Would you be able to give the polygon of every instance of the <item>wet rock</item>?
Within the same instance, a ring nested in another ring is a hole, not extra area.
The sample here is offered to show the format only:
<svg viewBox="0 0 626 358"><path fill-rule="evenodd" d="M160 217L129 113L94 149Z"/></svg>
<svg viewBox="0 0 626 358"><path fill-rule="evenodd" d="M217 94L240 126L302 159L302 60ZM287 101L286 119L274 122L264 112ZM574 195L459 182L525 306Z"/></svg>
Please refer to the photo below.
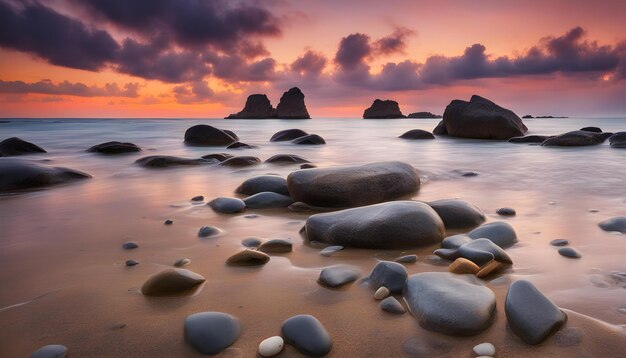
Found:
<svg viewBox="0 0 626 358"><path fill-rule="evenodd" d="M242 245L246 247L257 247L263 242L259 239L257 238L248 238L241 241Z"/></svg>
<svg viewBox="0 0 626 358"><path fill-rule="evenodd" d="M626 132L618 132L609 137L609 143L612 148L626 148Z"/></svg>
<svg viewBox="0 0 626 358"><path fill-rule="evenodd" d="M515 216L516 214L516 210L513 208L508 207L504 207L502 208L498 208L496 211L497 214L503 216Z"/></svg>
<svg viewBox="0 0 626 358"><path fill-rule="evenodd" d="M202 156L203 159L212 160L216 160L220 162L233 157L233 155L225 153L212 153L214 154L210 154Z"/></svg>
<svg viewBox="0 0 626 358"><path fill-rule="evenodd" d="M276 117L279 119L310 119L310 116L306 107L304 99L305 97L301 90L297 87L293 87L286 92L284 92L276 109Z"/></svg>
<svg viewBox="0 0 626 358"><path fill-rule="evenodd" d="M266 163L285 164L309 163L309 161L302 157L297 155L291 154L278 154L269 158L265 161Z"/></svg>
<svg viewBox="0 0 626 358"><path fill-rule="evenodd" d="M435 139L434 135L431 133L427 131L419 129L414 129L406 132L400 136L398 138L414 140L423 139Z"/></svg>
<svg viewBox="0 0 626 358"><path fill-rule="evenodd" d="M67 183L92 177L88 174L72 169L60 167L50 167L16 159L3 159L0 163L0 192L4 192L16 190L32 189Z"/></svg>
<svg viewBox="0 0 626 358"><path fill-rule="evenodd" d="M589 127L584 127L579 130L581 131L585 131L589 132L602 133L602 130L600 128L591 126Z"/></svg>
<svg viewBox="0 0 626 358"><path fill-rule="evenodd" d="M302 130L298 129L286 129L288 130L283 130L276 133L270 138L270 142L288 141L308 135L308 133Z"/></svg>
<svg viewBox="0 0 626 358"><path fill-rule="evenodd" d="M446 135L448 134L447 131L444 121L442 119L433 130L432 133L435 135Z"/></svg>
<svg viewBox="0 0 626 358"><path fill-rule="evenodd" d="M186 342L190 344L194 349L203 354L212 355L217 354L229 347L238 339L241 330L239 320L232 316L221 312L201 312L190 315L185 319L184 326L184 334Z"/></svg>
<svg viewBox="0 0 626 358"><path fill-rule="evenodd" d="M333 246L329 246L323 249L319 252L320 255L325 256L330 256L334 253L344 249L344 247L339 245L335 245Z"/></svg>
<svg viewBox="0 0 626 358"><path fill-rule="evenodd" d="M261 342L258 349L259 355L263 357L270 357L274 356L278 354L283 350L284 346L284 341L282 337L278 336L274 336L266 339Z"/></svg>
<svg viewBox="0 0 626 358"><path fill-rule="evenodd" d="M229 214L242 212L246 210L246 205L243 200L237 198L227 197L218 197L207 204L214 210L219 213Z"/></svg>
<svg viewBox="0 0 626 358"><path fill-rule="evenodd" d="M0 142L0 157L16 156L21 155L41 153L47 153L44 149L32 143L23 140L17 137L12 137L4 140Z"/></svg>
<svg viewBox="0 0 626 358"><path fill-rule="evenodd" d="M292 345L304 354L317 357L326 355L331 351L333 343L328 333L322 324L314 317L310 315L296 315L284 321L281 328L282 335L288 343Z"/></svg>
<svg viewBox="0 0 626 358"><path fill-rule="evenodd" d="M508 323L513 332L525 342L532 345L539 344L556 331L560 329L567 319L567 315L563 312L537 289L534 285L527 281L523 280L519 280L512 283L506 295L505 307L505 311Z"/></svg>
<svg viewBox="0 0 626 358"><path fill-rule="evenodd" d="M522 136L527 132L527 128L516 114L509 110L499 106L491 101L476 95L473 95L469 102L458 100L453 100L446 108L444 113L442 122L445 127L445 131L448 135L458 137L482 139L494 139L505 140L515 137ZM440 128L438 132L443 131Z"/></svg>
<svg viewBox="0 0 626 358"><path fill-rule="evenodd" d="M478 356L495 356L496 350L494 345L490 343L482 343L473 347L473 349L474 353Z"/></svg>
<svg viewBox="0 0 626 358"><path fill-rule="evenodd" d="M436 115L430 112L415 112L408 115L407 114L407 118L429 119L433 119L442 118L442 116L440 115Z"/></svg>
<svg viewBox="0 0 626 358"><path fill-rule="evenodd" d="M263 192L272 192L288 196L289 192L287 188L287 181L285 178L275 175L259 175L246 180L234 191L237 193L247 195L252 195Z"/></svg>
<svg viewBox="0 0 626 358"><path fill-rule="evenodd" d="M402 314L406 312L406 310L402 305L395 297L391 296L382 300L379 306L383 311L388 312L394 314Z"/></svg>
<svg viewBox="0 0 626 358"><path fill-rule="evenodd" d="M463 201L455 199L445 199L426 203L434 209L444 222L446 229L472 229L484 223L485 217L483 213L475 206Z"/></svg>
<svg viewBox="0 0 626 358"><path fill-rule="evenodd" d="M509 139L508 142L513 143L534 143L538 144L543 143L546 139L551 138L554 136L534 135L527 135L529 136L514 137Z"/></svg>
<svg viewBox="0 0 626 358"><path fill-rule="evenodd" d="M297 138L291 141L293 144L304 145L321 145L326 144L326 141L320 136L316 134L308 134L308 135Z"/></svg>
<svg viewBox="0 0 626 358"><path fill-rule="evenodd" d="M237 141L227 146L227 149L254 149L259 147L257 146L251 145Z"/></svg>
<svg viewBox="0 0 626 358"><path fill-rule="evenodd" d="M325 211L329 211L328 208L324 208L312 206L308 204L301 202L295 202L288 207L292 211L296 212L300 212Z"/></svg>
<svg viewBox="0 0 626 358"><path fill-rule="evenodd" d="M134 144L128 142L110 141L93 146L85 151L90 152L111 155L127 153L140 152L141 148Z"/></svg>
<svg viewBox="0 0 626 358"><path fill-rule="evenodd" d="M379 261L369 275L368 284L372 289L376 290L383 286L387 288L392 293L401 293L407 278L407 272L404 266L398 263L389 261Z"/></svg>
<svg viewBox="0 0 626 358"><path fill-rule="evenodd" d="M562 256L569 258L580 258L582 255L576 249L569 247L563 247L558 250L558 253Z"/></svg>
<svg viewBox="0 0 626 358"><path fill-rule="evenodd" d="M222 233L222 230L216 227L210 226L204 226L199 229L198 233L198 237L203 238L214 237Z"/></svg>
<svg viewBox="0 0 626 358"><path fill-rule="evenodd" d="M459 235L455 235L447 237L441 242L441 248L448 249L456 249L463 245L472 241L470 237L465 234L457 234Z"/></svg>
<svg viewBox="0 0 626 358"><path fill-rule="evenodd" d="M380 162L363 165L299 170L291 173L287 179L288 190L294 200L304 202L311 205L323 207L346 207L366 205L396 199L419 191L420 181L417 171L411 166L401 162L393 161L391 162Z"/></svg>
<svg viewBox="0 0 626 358"><path fill-rule="evenodd" d="M247 207L251 209L257 209L280 208L285 208L292 204L293 200L291 197L273 192L261 192L243 199L243 200Z"/></svg>
<svg viewBox="0 0 626 358"><path fill-rule="evenodd" d="M262 252L250 250L245 250L237 253L228 258L226 262L228 265L235 266L260 266L265 264L271 259L268 255Z"/></svg>
<svg viewBox="0 0 626 358"><path fill-rule="evenodd" d="M184 269L166 269L150 277L142 286L141 291L145 296L174 296L187 293L195 287L205 281L204 277L194 272Z"/></svg>
<svg viewBox="0 0 626 358"><path fill-rule="evenodd" d="M171 225L173 224L173 220L169 219L167 219L164 221L164 225Z"/></svg>
<svg viewBox="0 0 626 358"><path fill-rule="evenodd" d="M227 146L238 140L230 134L224 131L209 125L200 124L191 127L186 130L184 137L184 141L186 145L207 146Z"/></svg>
<svg viewBox="0 0 626 358"><path fill-rule="evenodd" d="M68 353L67 347L60 345L48 345L44 346L36 351L30 354L30 358L63 358L67 357Z"/></svg>
<svg viewBox="0 0 626 358"><path fill-rule="evenodd" d="M400 263L413 263L417 262L418 258L418 256L413 254L408 254L410 255L406 255L395 258L394 261Z"/></svg>
<svg viewBox="0 0 626 358"><path fill-rule="evenodd" d="M609 219L599 223L598 225L602 230L612 232L619 232L623 234L626 234L626 217L616 217Z"/></svg>
<svg viewBox="0 0 626 358"><path fill-rule="evenodd" d="M378 300L382 300L389 296L390 294L390 292L388 288L384 286L380 286L375 292L374 295L374 299Z"/></svg>
<svg viewBox="0 0 626 358"><path fill-rule="evenodd" d="M258 248L259 251L266 253L287 253L292 251L292 243L289 241L281 239L273 239L262 243Z"/></svg>
<svg viewBox="0 0 626 358"><path fill-rule="evenodd" d="M306 238L310 241L320 241L328 244L375 249L397 249L429 245L438 243L442 240L445 229L441 220L434 210L424 203L412 201L395 201L385 203L333 212L316 214L309 217L305 224Z"/></svg>
<svg viewBox="0 0 626 358"><path fill-rule="evenodd" d="M178 166L196 166L206 164L210 164L210 162L205 159L191 159L173 156L154 155L141 158L135 161L137 164L143 167L150 168L162 168Z"/></svg>
<svg viewBox="0 0 626 358"><path fill-rule="evenodd" d="M317 168L317 166L312 164L306 163L300 166L301 169L308 169Z"/></svg>
<svg viewBox="0 0 626 358"><path fill-rule="evenodd" d="M547 139L540 145L545 146L581 146L596 145L601 144L612 134L608 133L599 133L583 131L573 131L555 136Z"/></svg>
<svg viewBox="0 0 626 358"><path fill-rule="evenodd" d="M569 244L569 241L564 239L555 239L551 241L550 240L550 245L555 246L565 246Z"/></svg>
<svg viewBox="0 0 626 358"><path fill-rule="evenodd" d="M413 315L422 327L426 329L450 335L458 335L465 336L478 334L490 326L496 307L496 297L490 289L484 286L476 279L469 275L458 275L442 272L427 272L410 276L407 280L404 289L404 297Z"/></svg>
<svg viewBox="0 0 626 358"><path fill-rule="evenodd" d="M475 275L479 278L484 278L492 274L494 274L503 269L505 265L503 263L496 260L493 260L483 265L480 269Z"/></svg>
<svg viewBox="0 0 626 358"><path fill-rule="evenodd" d="M479 273L480 267L473 262L469 260L462 257L459 257L453 261L448 268L449 272L456 274L475 274Z"/></svg>
<svg viewBox="0 0 626 358"><path fill-rule="evenodd" d="M263 94L251 94L247 99L244 108L239 112L225 117L225 119L267 119L276 118L276 111L271 104L270 100L268 99L267 95Z"/></svg>
<svg viewBox="0 0 626 358"><path fill-rule="evenodd" d="M582 330L578 328L574 327L566 327L556 333L554 337L556 345L560 347L568 347L577 345L582 342L583 334Z"/></svg>
<svg viewBox="0 0 626 358"><path fill-rule="evenodd" d="M453 261L460 257L466 258L479 266L481 266L490 261L493 260L506 264L513 264L510 258L503 249L495 244L490 240L482 238L481 239L477 239L463 245L456 249L441 249L435 250L435 254L445 259Z"/></svg>
<svg viewBox="0 0 626 358"><path fill-rule="evenodd" d="M398 102L391 100L384 100L376 99L373 103L369 108L365 109L363 116L364 119L383 119L402 118L406 118L401 112L399 108Z"/></svg>
<svg viewBox="0 0 626 358"><path fill-rule="evenodd" d="M336 265L330 266L323 269L320 273L318 280L319 283L324 286L334 288L338 288L356 280L361 274L361 270L357 267L352 265L342 264L338 264Z"/></svg>
<svg viewBox="0 0 626 358"><path fill-rule="evenodd" d="M261 163L261 161L259 158L252 156L237 156L230 158L229 158L219 164L223 166L236 167L243 167L255 165Z"/></svg>
<svg viewBox="0 0 626 358"><path fill-rule="evenodd" d="M135 249L139 247L138 244L132 241L128 241L124 243L123 242L122 248L126 250Z"/></svg>
<svg viewBox="0 0 626 358"><path fill-rule="evenodd" d="M182 267L190 264L191 262L191 260L186 258L181 258L179 259L178 259L174 262L174 266L177 267Z"/></svg>
<svg viewBox="0 0 626 358"><path fill-rule="evenodd" d="M190 199L193 202L199 202L204 201L204 196L198 195L200 196L195 196Z"/></svg>
<svg viewBox="0 0 626 358"><path fill-rule="evenodd" d="M512 226L505 222L492 222L479 227L471 231L468 235L471 239L486 238L502 248L507 248L513 246L517 241L517 236Z"/></svg>
<svg viewBox="0 0 626 358"><path fill-rule="evenodd" d="M139 264L139 262L135 260L131 259L125 262L125 264L127 267L131 267Z"/></svg>

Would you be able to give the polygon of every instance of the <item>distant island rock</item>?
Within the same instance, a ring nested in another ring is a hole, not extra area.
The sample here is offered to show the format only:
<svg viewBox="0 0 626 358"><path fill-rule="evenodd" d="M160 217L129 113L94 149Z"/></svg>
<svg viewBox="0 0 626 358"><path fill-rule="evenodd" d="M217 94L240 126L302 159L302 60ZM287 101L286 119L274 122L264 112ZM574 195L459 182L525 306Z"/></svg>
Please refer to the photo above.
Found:
<svg viewBox="0 0 626 358"><path fill-rule="evenodd" d="M538 116L534 117L531 115L525 115L521 118L525 119L540 118L538 119L545 118L569 118L566 116L554 116L550 115Z"/></svg>
<svg viewBox="0 0 626 358"><path fill-rule="evenodd" d="M225 117L227 119L311 119L304 101L305 96L302 91L297 87L293 87L283 94L277 108L273 108L269 99L266 94L253 94L249 96L243 109L239 112Z"/></svg>
<svg viewBox="0 0 626 358"><path fill-rule="evenodd" d="M429 119L439 118L443 118L442 117L441 115L436 115L430 112L413 112L415 113L411 113L406 117L409 118Z"/></svg>
<svg viewBox="0 0 626 358"><path fill-rule="evenodd" d="M391 100L384 100L376 99L371 106L364 111L363 118L366 119L385 119L402 118L406 118L401 112L399 108L398 102Z"/></svg>

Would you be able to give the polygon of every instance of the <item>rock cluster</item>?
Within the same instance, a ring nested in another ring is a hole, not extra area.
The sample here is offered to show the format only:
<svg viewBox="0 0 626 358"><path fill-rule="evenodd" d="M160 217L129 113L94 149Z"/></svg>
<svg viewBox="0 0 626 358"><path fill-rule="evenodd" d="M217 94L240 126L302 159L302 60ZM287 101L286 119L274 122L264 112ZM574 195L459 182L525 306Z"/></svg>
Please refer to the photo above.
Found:
<svg viewBox="0 0 626 358"><path fill-rule="evenodd" d="M254 94L249 96L246 101L244 108L240 112L227 116L226 119L270 119L274 118L281 119L311 119L304 101L305 96L299 88L294 87L284 92L276 109L272 105L266 94Z"/></svg>

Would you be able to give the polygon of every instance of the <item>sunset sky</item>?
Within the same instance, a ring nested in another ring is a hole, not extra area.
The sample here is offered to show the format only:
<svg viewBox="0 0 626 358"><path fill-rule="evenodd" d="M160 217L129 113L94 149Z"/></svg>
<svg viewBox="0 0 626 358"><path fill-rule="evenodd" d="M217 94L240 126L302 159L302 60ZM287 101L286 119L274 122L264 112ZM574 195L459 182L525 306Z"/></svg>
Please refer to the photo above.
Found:
<svg viewBox="0 0 626 358"><path fill-rule="evenodd" d="M428 111L441 114L452 98L466 99L477 93L515 111L519 115L626 116L626 1L549 0L540 2L518 1L402 1L226 0L57 0L23 1L0 0L0 117L195 117L220 118L240 110L249 94L266 93L275 107L282 93L295 85L303 90L311 117L359 117L375 98L397 100L403 112Z"/></svg>

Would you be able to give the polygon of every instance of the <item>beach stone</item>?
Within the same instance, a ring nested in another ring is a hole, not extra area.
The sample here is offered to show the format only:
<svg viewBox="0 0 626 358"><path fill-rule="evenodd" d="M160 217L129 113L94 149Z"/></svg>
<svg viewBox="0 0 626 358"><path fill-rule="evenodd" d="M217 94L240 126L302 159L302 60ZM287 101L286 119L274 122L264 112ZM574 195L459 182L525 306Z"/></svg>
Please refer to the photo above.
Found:
<svg viewBox="0 0 626 358"><path fill-rule="evenodd" d="M250 250L245 250L237 253L229 257L226 262L228 265L235 266L260 266L265 264L271 259L268 255L262 252Z"/></svg>
<svg viewBox="0 0 626 358"><path fill-rule="evenodd" d="M514 143L534 143L539 144L543 142L547 139L552 137L554 136L534 135L530 135L526 136L523 136L510 138L507 142Z"/></svg>
<svg viewBox="0 0 626 358"><path fill-rule="evenodd" d="M290 206L294 202L291 197L273 192L261 192L243 199L243 201L248 208L253 209L283 208Z"/></svg>
<svg viewBox="0 0 626 358"><path fill-rule="evenodd" d="M511 111L497 105L491 101L473 94L469 102L458 100L453 100L445 109L442 122L448 135L458 137L481 139L492 139L507 140L513 137L523 136L527 132L527 128L519 117Z"/></svg>
<svg viewBox="0 0 626 358"><path fill-rule="evenodd" d="M410 130L399 136L399 138L406 139L414 140L423 139L435 139L435 136L431 133L427 131L419 129L412 129L414 130Z"/></svg>
<svg viewBox="0 0 626 358"><path fill-rule="evenodd" d="M513 208L508 207L504 207L502 208L498 208L496 211L497 214L503 216L515 216L516 214L516 210Z"/></svg>
<svg viewBox="0 0 626 358"><path fill-rule="evenodd" d="M263 192L273 192L284 195L289 195L289 192L287 188L287 181L285 178L275 175L259 175L245 180L240 186L236 188L235 192L241 194L248 195L252 195Z"/></svg>
<svg viewBox="0 0 626 358"><path fill-rule="evenodd" d="M602 230L612 232L619 232L625 235L626 231L626 217L622 216L623 217L616 217L600 222L598 225Z"/></svg>
<svg viewBox="0 0 626 358"><path fill-rule="evenodd" d="M274 336L266 339L261 342L258 349L259 354L263 357L270 357L274 356L278 354L283 350L284 346L284 341L282 337L278 336Z"/></svg>
<svg viewBox="0 0 626 358"><path fill-rule="evenodd" d="M452 262L448 268L449 272L457 274L477 274L480 269L480 267L471 261L465 258L459 257Z"/></svg>
<svg viewBox="0 0 626 358"><path fill-rule="evenodd" d="M127 267L131 267L139 264L139 262L135 260L131 259L125 262L125 264Z"/></svg>
<svg viewBox="0 0 626 358"><path fill-rule="evenodd" d="M292 154L278 154L269 158L265 161L266 163L285 164L291 164L308 163L310 162L306 159L298 155Z"/></svg>
<svg viewBox="0 0 626 358"><path fill-rule="evenodd" d="M374 294L374 298L377 300L382 300L390 295L390 292L388 288L384 286L381 286L376 290Z"/></svg>
<svg viewBox="0 0 626 358"><path fill-rule="evenodd" d="M444 199L426 203L436 211L443 221L446 228L454 230L459 229L471 229L476 227L485 222L485 215L475 206L463 201L455 199Z"/></svg>
<svg viewBox="0 0 626 358"><path fill-rule="evenodd" d="M406 312L406 310L402 305L395 297L391 296L382 300L379 306L383 311L388 312L394 314L402 314Z"/></svg>
<svg viewBox="0 0 626 358"><path fill-rule="evenodd" d="M287 253L292 251L292 243L289 241L281 239L273 239L268 241L264 242L260 245L259 244L258 250L265 253Z"/></svg>
<svg viewBox="0 0 626 358"><path fill-rule="evenodd" d="M41 153L47 153L44 149L32 143L23 140L17 137L12 137L4 140L0 142L0 157L16 156L21 155Z"/></svg>
<svg viewBox="0 0 626 358"><path fill-rule="evenodd" d="M577 345L581 343L583 338L583 333L581 329L574 327L565 327L554 334L554 339L557 346L564 347L568 347Z"/></svg>
<svg viewBox="0 0 626 358"><path fill-rule="evenodd" d="M523 280L519 280L512 283L507 292L505 304L505 311L509 327L519 337L528 344L535 345L540 343L552 334L561 328L567 319L567 315L563 312L551 301L546 297L530 282Z"/></svg>
<svg viewBox="0 0 626 358"><path fill-rule="evenodd" d="M68 348L62 345L55 344L53 345L47 345L42 347L35 352L31 353L30 358L63 358L67 357L68 353Z"/></svg>
<svg viewBox="0 0 626 358"><path fill-rule="evenodd" d="M60 167L49 167L17 159L4 159L0 161L0 192L4 192L16 190L29 189L44 187L72 182L78 180L91 178L90 175L76 170Z"/></svg>
<svg viewBox="0 0 626 358"><path fill-rule="evenodd" d="M609 138L609 143L612 148L626 148L626 132L619 132L615 133L610 137Z"/></svg>
<svg viewBox="0 0 626 358"><path fill-rule="evenodd" d="M126 250L135 249L139 247L140 246L136 243L132 241L128 241L124 243L123 242L122 248Z"/></svg>
<svg viewBox="0 0 626 358"><path fill-rule="evenodd" d="M277 132L270 138L270 142L288 141L308 135L308 133L300 129L289 129L285 130L282 130L278 132Z"/></svg>
<svg viewBox="0 0 626 358"><path fill-rule="evenodd" d="M402 162L392 161L372 163L363 165L299 170L291 173L287 178L288 189L294 201L304 202L310 205L324 207L349 207L367 205L397 199L418 192L420 185L420 181L418 173L412 166Z"/></svg>
<svg viewBox="0 0 626 358"><path fill-rule="evenodd" d="M202 156L201 158L209 160L216 160L220 162L233 157L233 155L225 153L212 153L214 154L210 154Z"/></svg>
<svg viewBox="0 0 626 358"><path fill-rule="evenodd" d="M220 165L224 166L235 167L243 167L255 165L261 163L261 161L259 158L252 156L236 156L225 160L220 163Z"/></svg>
<svg viewBox="0 0 626 358"><path fill-rule="evenodd" d="M205 282L205 278L197 273L185 269L173 268L168 268L153 275L146 280L141 289L142 293L147 296L174 296L185 293L201 283Z"/></svg>
<svg viewBox="0 0 626 358"><path fill-rule="evenodd" d="M125 153L140 152L141 148L134 144L128 142L110 141L93 146L86 150L87 152L91 152L109 155L121 154Z"/></svg>
<svg viewBox="0 0 626 358"><path fill-rule="evenodd" d="M199 196L195 196L190 199L191 201L195 202L204 201L204 196L200 196L202 195Z"/></svg>
<svg viewBox="0 0 626 358"><path fill-rule="evenodd" d="M248 238L241 241L242 245L246 247L255 247L259 246L262 242L260 239L252 237L253 238Z"/></svg>
<svg viewBox="0 0 626 358"><path fill-rule="evenodd" d="M579 130L581 131L585 131L598 133L602 133L603 131L598 127L588 126L590 127L584 127Z"/></svg>
<svg viewBox="0 0 626 358"><path fill-rule="evenodd" d="M575 249L571 247L563 247L558 250L558 253L562 256L569 258L580 258L582 255Z"/></svg>
<svg viewBox="0 0 626 358"><path fill-rule="evenodd" d="M555 246L565 246L569 244L569 241L564 239L555 239L551 241L550 240L550 245Z"/></svg>
<svg viewBox="0 0 626 358"><path fill-rule="evenodd" d="M229 214L242 212L246 210L246 205L243 200L237 198L227 197L218 197L207 204L214 210L219 213Z"/></svg>
<svg viewBox="0 0 626 358"><path fill-rule="evenodd" d="M497 272L503 268L504 264L498 261L494 260L491 261L483 265L480 269L475 275L479 278L484 278L492 274Z"/></svg>
<svg viewBox="0 0 626 358"><path fill-rule="evenodd" d="M227 146L226 149L254 149L259 147L257 146L251 145L241 142L237 141Z"/></svg>
<svg viewBox="0 0 626 358"><path fill-rule="evenodd" d="M400 263L413 263L417 262L418 258L418 256L414 254L408 254L410 255L406 255L395 258L394 261Z"/></svg>
<svg viewBox="0 0 626 358"><path fill-rule="evenodd" d="M174 262L174 266L177 267L182 267L190 264L191 262L191 260L186 258L181 258L179 259L178 259Z"/></svg>
<svg viewBox="0 0 626 358"><path fill-rule="evenodd" d="M276 108L276 117L279 119L311 119L304 101L305 96L298 87L293 87L281 95L280 101Z"/></svg>
<svg viewBox="0 0 626 358"><path fill-rule="evenodd" d="M301 145L321 145L326 144L326 141L320 136L316 134L309 134L304 136L295 139L291 141L291 143Z"/></svg>
<svg viewBox="0 0 626 358"><path fill-rule="evenodd" d="M391 100L384 100L376 99L369 108L365 109L363 116L364 119L385 119L402 118L406 118L401 112L399 107L398 102Z"/></svg>
<svg viewBox="0 0 626 358"><path fill-rule="evenodd" d="M424 203L413 201L394 201L385 203L327 213L316 214L309 217L305 224L306 238L310 241L320 241L328 244L373 249L397 249L435 244L441 242L445 231L444 225L440 218L433 209Z"/></svg>
<svg viewBox="0 0 626 358"><path fill-rule="evenodd" d="M441 243L441 248L450 249L456 249L463 245L472 241L470 237L465 234L457 234L459 235L455 235L444 238Z"/></svg>
<svg viewBox="0 0 626 358"><path fill-rule="evenodd" d="M608 133L599 133L584 131L573 131L562 134L547 139L540 145L545 146L581 146L596 145L601 144L612 134Z"/></svg>
<svg viewBox="0 0 626 358"><path fill-rule="evenodd" d="M186 130L184 137L184 141L186 145L207 146L227 146L238 140L230 134L224 131L209 125L200 124L191 127Z"/></svg>
<svg viewBox="0 0 626 358"><path fill-rule="evenodd" d="M307 355L316 357L326 355L331 351L333 343L330 336L322 324L314 317L310 315L306 315L302 314L291 317L284 321L281 328L282 335L288 343L292 345L302 353Z"/></svg>
<svg viewBox="0 0 626 358"><path fill-rule="evenodd" d="M203 159L191 159L173 156L155 155L151 156L147 156L139 159L134 162L143 167L150 168L164 168L178 166L196 166L210 163L210 161Z"/></svg>
<svg viewBox="0 0 626 358"><path fill-rule="evenodd" d="M222 233L222 230L216 227L210 226L204 226L199 229L198 233L198 237L204 238L213 237L218 235Z"/></svg>
<svg viewBox="0 0 626 358"><path fill-rule="evenodd" d="M495 356L496 350L494 345L490 343L482 343L473 347L473 350L476 355L481 356Z"/></svg>
<svg viewBox="0 0 626 358"><path fill-rule="evenodd" d="M492 318L496 308L496 298L494 293L488 288L484 286L474 277L470 275L457 275L445 272L426 272L413 275L407 279L404 289L404 298L412 313L423 328L445 334L466 336L478 334L490 326L492 322Z"/></svg>
<svg viewBox="0 0 626 358"><path fill-rule="evenodd" d="M233 114L228 115L225 119L267 119L276 118L276 109L274 109L267 95L263 94L253 94L248 96L244 108L240 112Z"/></svg>
<svg viewBox="0 0 626 358"><path fill-rule="evenodd" d="M434 254L447 260L453 261L460 257L467 259L475 263L476 265L481 266L490 261L495 259L497 261L506 264L512 264L512 261L506 252L501 248L488 239L480 238L482 239L477 239L463 245L456 249L438 249L434 251Z"/></svg>
<svg viewBox="0 0 626 358"><path fill-rule="evenodd" d="M339 264L330 266L324 268L320 273L318 280L319 283L324 286L334 288L338 288L345 285L358 279L361 274L360 269L356 266L344 264Z"/></svg>
<svg viewBox="0 0 626 358"><path fill-rule="evenodd" d="M239 320L233 316L220 312L201 312L187 316L184 322L184 333L185 341L193 347L194 349L203 354L212 355L217 354L229 347L239 338L241 328Z"/></svg>
<svg viewBox="0 0 626 358"><path fill-rule="evenodd" d="M307 163L300 165L300 169L308 169L317 168L317 166L313 164Z"/></svg>
<svg viewBox="0 0 626 358"><path fill-rule="evenodd" d="M164 225L171 225L173 224L173 220L169 219L167 219L164 221Z"/></svg>
<svg viewBox="0 0 626 358"><path fill-rule="evenodd" d="M515 231L511 225L505 222L493 222L481 226L468 233L468 236L473 239L485 238L490 240L502 248L507 248L513 246L518 241Z"/></svg>
<svg viewBox="0 0 626 358"><path fill-rule="evenodd" d="M380 261L375 266L369 276L368 283L371 289L377 290L382 286L386 287L391 293L401 293L408 275L404 266L398 263L390 261Z"/></svg>
<svg viewBox="0 0 626 358"><path fill-rule="evenodd" d="M323 249L319 252L320 255L325 256L330 256L334 253L344 249L344 247L340 245L332 245L334 246L329 246Z"/></svg>

